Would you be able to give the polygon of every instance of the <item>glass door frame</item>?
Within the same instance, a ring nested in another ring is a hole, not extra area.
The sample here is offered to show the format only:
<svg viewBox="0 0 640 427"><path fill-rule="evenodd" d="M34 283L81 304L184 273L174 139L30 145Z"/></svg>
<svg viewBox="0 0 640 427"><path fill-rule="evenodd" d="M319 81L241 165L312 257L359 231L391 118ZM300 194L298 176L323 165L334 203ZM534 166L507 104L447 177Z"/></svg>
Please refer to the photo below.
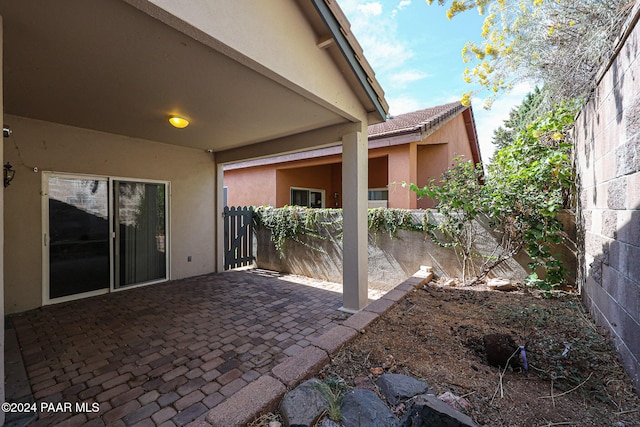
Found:
<svg viewBox="0 0 640 427"><path fill-rule="evenodd" d="M139 287L170 281L171 239L170 217L171 195L171 186L169 181L155 180L125 177L117 177L92 174L80 174L49 171L43 171L41 180L42 244L42 304L47 305L76 300L109 293L122 291ZM102 289L55 298L50 298L50 264L49 183L50 177L73 179L97 180L107 182L108 186L108 198L109 248L109 287ZM116 288L115 281L116 232L114 228L115 209L114 204L114 181L161 184L165 185L165 278Z"/></svg>
<svg viewBox="0 0 640 427"><path fill-rule="evenodd" d="M115 275L116 271L116 257L120 256L116 251L116 247L115 243L119 238L119 231L116 231L114 226L116 218L115 207L110 213L109 223L112 238L111 263L111 273L110 292L118 292L139 287L161 283L170 280L170 240L170 211L171 187L169 181L134 178L122 177L109 177L110 205L115 205L115 182L126 182L160 184L165 185L165 277L161 279L152 280L144 282L117 287Z"/></svg>
<svg viewBox="0 0 640 427"><path fill-rule="evenodd" d="M111 224L109 227L109 287L102 289L54 298L50 298L50 250L49 183L49 178L56 178L86 180L94 180L106 182L108 187L108 192L110 192L111 184L109 177L98 175L61 173L50 171L43 171L42 176L41 196L42 200L42 299L43 305L55 304L109 293L113 285L113 236ZM112 217L112 207L111 197L107 196L108 210L108 217Z"/></svg>

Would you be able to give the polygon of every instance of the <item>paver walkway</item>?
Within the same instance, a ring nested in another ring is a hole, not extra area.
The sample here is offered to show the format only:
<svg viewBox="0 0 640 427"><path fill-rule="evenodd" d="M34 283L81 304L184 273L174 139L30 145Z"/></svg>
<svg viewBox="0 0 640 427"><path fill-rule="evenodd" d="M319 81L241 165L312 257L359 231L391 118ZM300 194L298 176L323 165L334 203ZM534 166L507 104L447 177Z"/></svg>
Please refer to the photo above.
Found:
<svg viewBox="0 0 640 427"><path fill-rule="evenodd" d="M66 424L71 425L181 426L205 417L208 411L263 374L268 373L279 362L308 346L312 340L340 323L348 316L337 310L342 304L342 294L247 272L236 271L209 275L129 290L108 295L38 309L11 317L15 326L33 393L37 402L79 402L99 404L99 412L85 413L43 411L33 426Z"/></svg>

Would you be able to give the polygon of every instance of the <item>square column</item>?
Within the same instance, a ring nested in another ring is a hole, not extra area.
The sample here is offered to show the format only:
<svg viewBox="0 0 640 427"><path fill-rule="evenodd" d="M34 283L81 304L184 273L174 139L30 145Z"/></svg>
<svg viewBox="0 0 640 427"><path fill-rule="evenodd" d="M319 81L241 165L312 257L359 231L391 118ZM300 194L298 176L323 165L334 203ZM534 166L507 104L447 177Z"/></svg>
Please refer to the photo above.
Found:
<svg viewBox="0 0 640 427"><path fill-rule="evenodd" d="M357 312L366 306L368 302L368 227L367 223L368 191L368 140L366 126L362 131L347 134L343 136L342 141L343 151L342 158L343 244L343 305L342 310L349 312Z"/></svg>

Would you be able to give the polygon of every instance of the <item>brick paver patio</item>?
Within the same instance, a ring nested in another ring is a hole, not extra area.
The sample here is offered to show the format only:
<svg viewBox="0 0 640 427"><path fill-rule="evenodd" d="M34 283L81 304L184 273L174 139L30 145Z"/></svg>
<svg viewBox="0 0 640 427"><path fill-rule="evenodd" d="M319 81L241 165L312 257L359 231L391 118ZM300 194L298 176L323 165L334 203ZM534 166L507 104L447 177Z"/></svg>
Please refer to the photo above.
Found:
<svg viewBox="0 0 640 427"><path fill-rule="evenodd" d="M181 426L205 418L207 412L262 375L268 373L279 362L309 346L311 341L349 317L338 310L342 303L342 294L247 272L236 271L209 275L129 290L112 294L38 309L12 317L36 402L99 402L99 412L90 413L42 411L33 426L66 424L71 425Z"/></svg>

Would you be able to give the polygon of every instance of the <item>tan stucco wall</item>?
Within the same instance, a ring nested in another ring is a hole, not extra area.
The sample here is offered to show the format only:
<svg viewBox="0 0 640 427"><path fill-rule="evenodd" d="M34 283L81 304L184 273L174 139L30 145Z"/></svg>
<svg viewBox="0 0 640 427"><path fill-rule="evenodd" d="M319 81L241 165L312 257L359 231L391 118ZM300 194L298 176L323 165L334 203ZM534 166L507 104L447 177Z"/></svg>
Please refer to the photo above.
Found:
<svg viewBox="0 0 640 427"><path fill-rule="evenodd" d="M212 156L204 151L190 149L23 118L5 114L4 121L15 131L11 139L5 139L5 161L10 161L16 170L15 179L5 191L5 214L4 223L6 248L5 253L5 307L8 314L38 307L42 304L42 228L41 171L49 171L171 181L170 214L170 266L172 280L215 271L215 226L214 205L215 171ZM33 167L38 167L39 173L33 173ZM187 256L192 256L192 262L187 262Z"/></svg>
<svg viewBox="0 0 640 427"><path fill-rule="evenodd" d="M171 0L152 0L148 2L158 6L213 38L213 40L200 40L216 49L218 41L225 45L224 53L275 79L291 89L299 93L303 92L315 98L317 102L343 115L346 113L351 119L362 118L363 108L346 80L331 58L327 50L317 47L318 37L314 33L296 1L288 0L261 2L249 0L182 2ZM133 4L145 10L144 2L137 0L127 0ZM261 43L255 43L255 34L260 34ZM178 22L170 23L179 28L185 25ZM309 70L321 70L320 74ZM340 106L340 112L334 106ZM237 31L243 28L248 31Z"/></svg>
<svg viewBox="0 0 640 427"><path fill-rule="evenodd" d="M267 166L253 168L232 170L224 172L224 185L227 189L227 206L247 206L251 205L258 206L264 205L271 206L275 206L276 202L276 174L274 168Z"/></svg>
<svg viewBox="0 0 640 427"><path fill-rule="evenodd" d="M410 143L385 149L388 155L388 164L389 194L388 207L408 209L416 209L416 198L415 193L411 192L407 186L403 186L403 183L407 183L416 182L416 157L410 155ZM413 147L413 152L417 153L414 142ZM384 149L378 149L377 152Z"/></svg>
<svg viewBox="0 0 640 427"><path fill-rule="evenodd" d="M0 318L4 318L5 311L4 308L4 260L0 257ZM0 100L3 100L3 81L2 72L3 68L2 64L4 59L3 54L3 23L1 15L0 18ZM4 367L5 343L5 336L4 327L0 333L0 378L5 378ZM4 212L4 193L0 195L0 224L3 220ZM0 228L0 251L4 252L4 230ZM4 382L0 386L0 401L5 403L5 391ZM4 144L0 145L0 164L4 164L3 156ZM4 425L5 417L4 411L0 411L0 425ZM0 102L0 117L3 117L3 102Z"/></svg>
<svg viewBox="0 0 640 427"><path fill-rule="evenodd" d="M423 145L418 147L418 172L417 185L421 187L429 183L432 178L438 180L442 173L447 170L451 162L449 154L449 144L441 143L443 144L437 144ZM433 200L428 198L424 198L417 201L417 207L421 209L433 208L435 204Z"/></svg>
<svg viewBox="0 0 640 427"><path fill-rule="evenodd" d="M368 177L369 188L382 188L386 187L389 181L388 178L388 156L382 156L384 157L369 158L369 162Z"/></svg>

